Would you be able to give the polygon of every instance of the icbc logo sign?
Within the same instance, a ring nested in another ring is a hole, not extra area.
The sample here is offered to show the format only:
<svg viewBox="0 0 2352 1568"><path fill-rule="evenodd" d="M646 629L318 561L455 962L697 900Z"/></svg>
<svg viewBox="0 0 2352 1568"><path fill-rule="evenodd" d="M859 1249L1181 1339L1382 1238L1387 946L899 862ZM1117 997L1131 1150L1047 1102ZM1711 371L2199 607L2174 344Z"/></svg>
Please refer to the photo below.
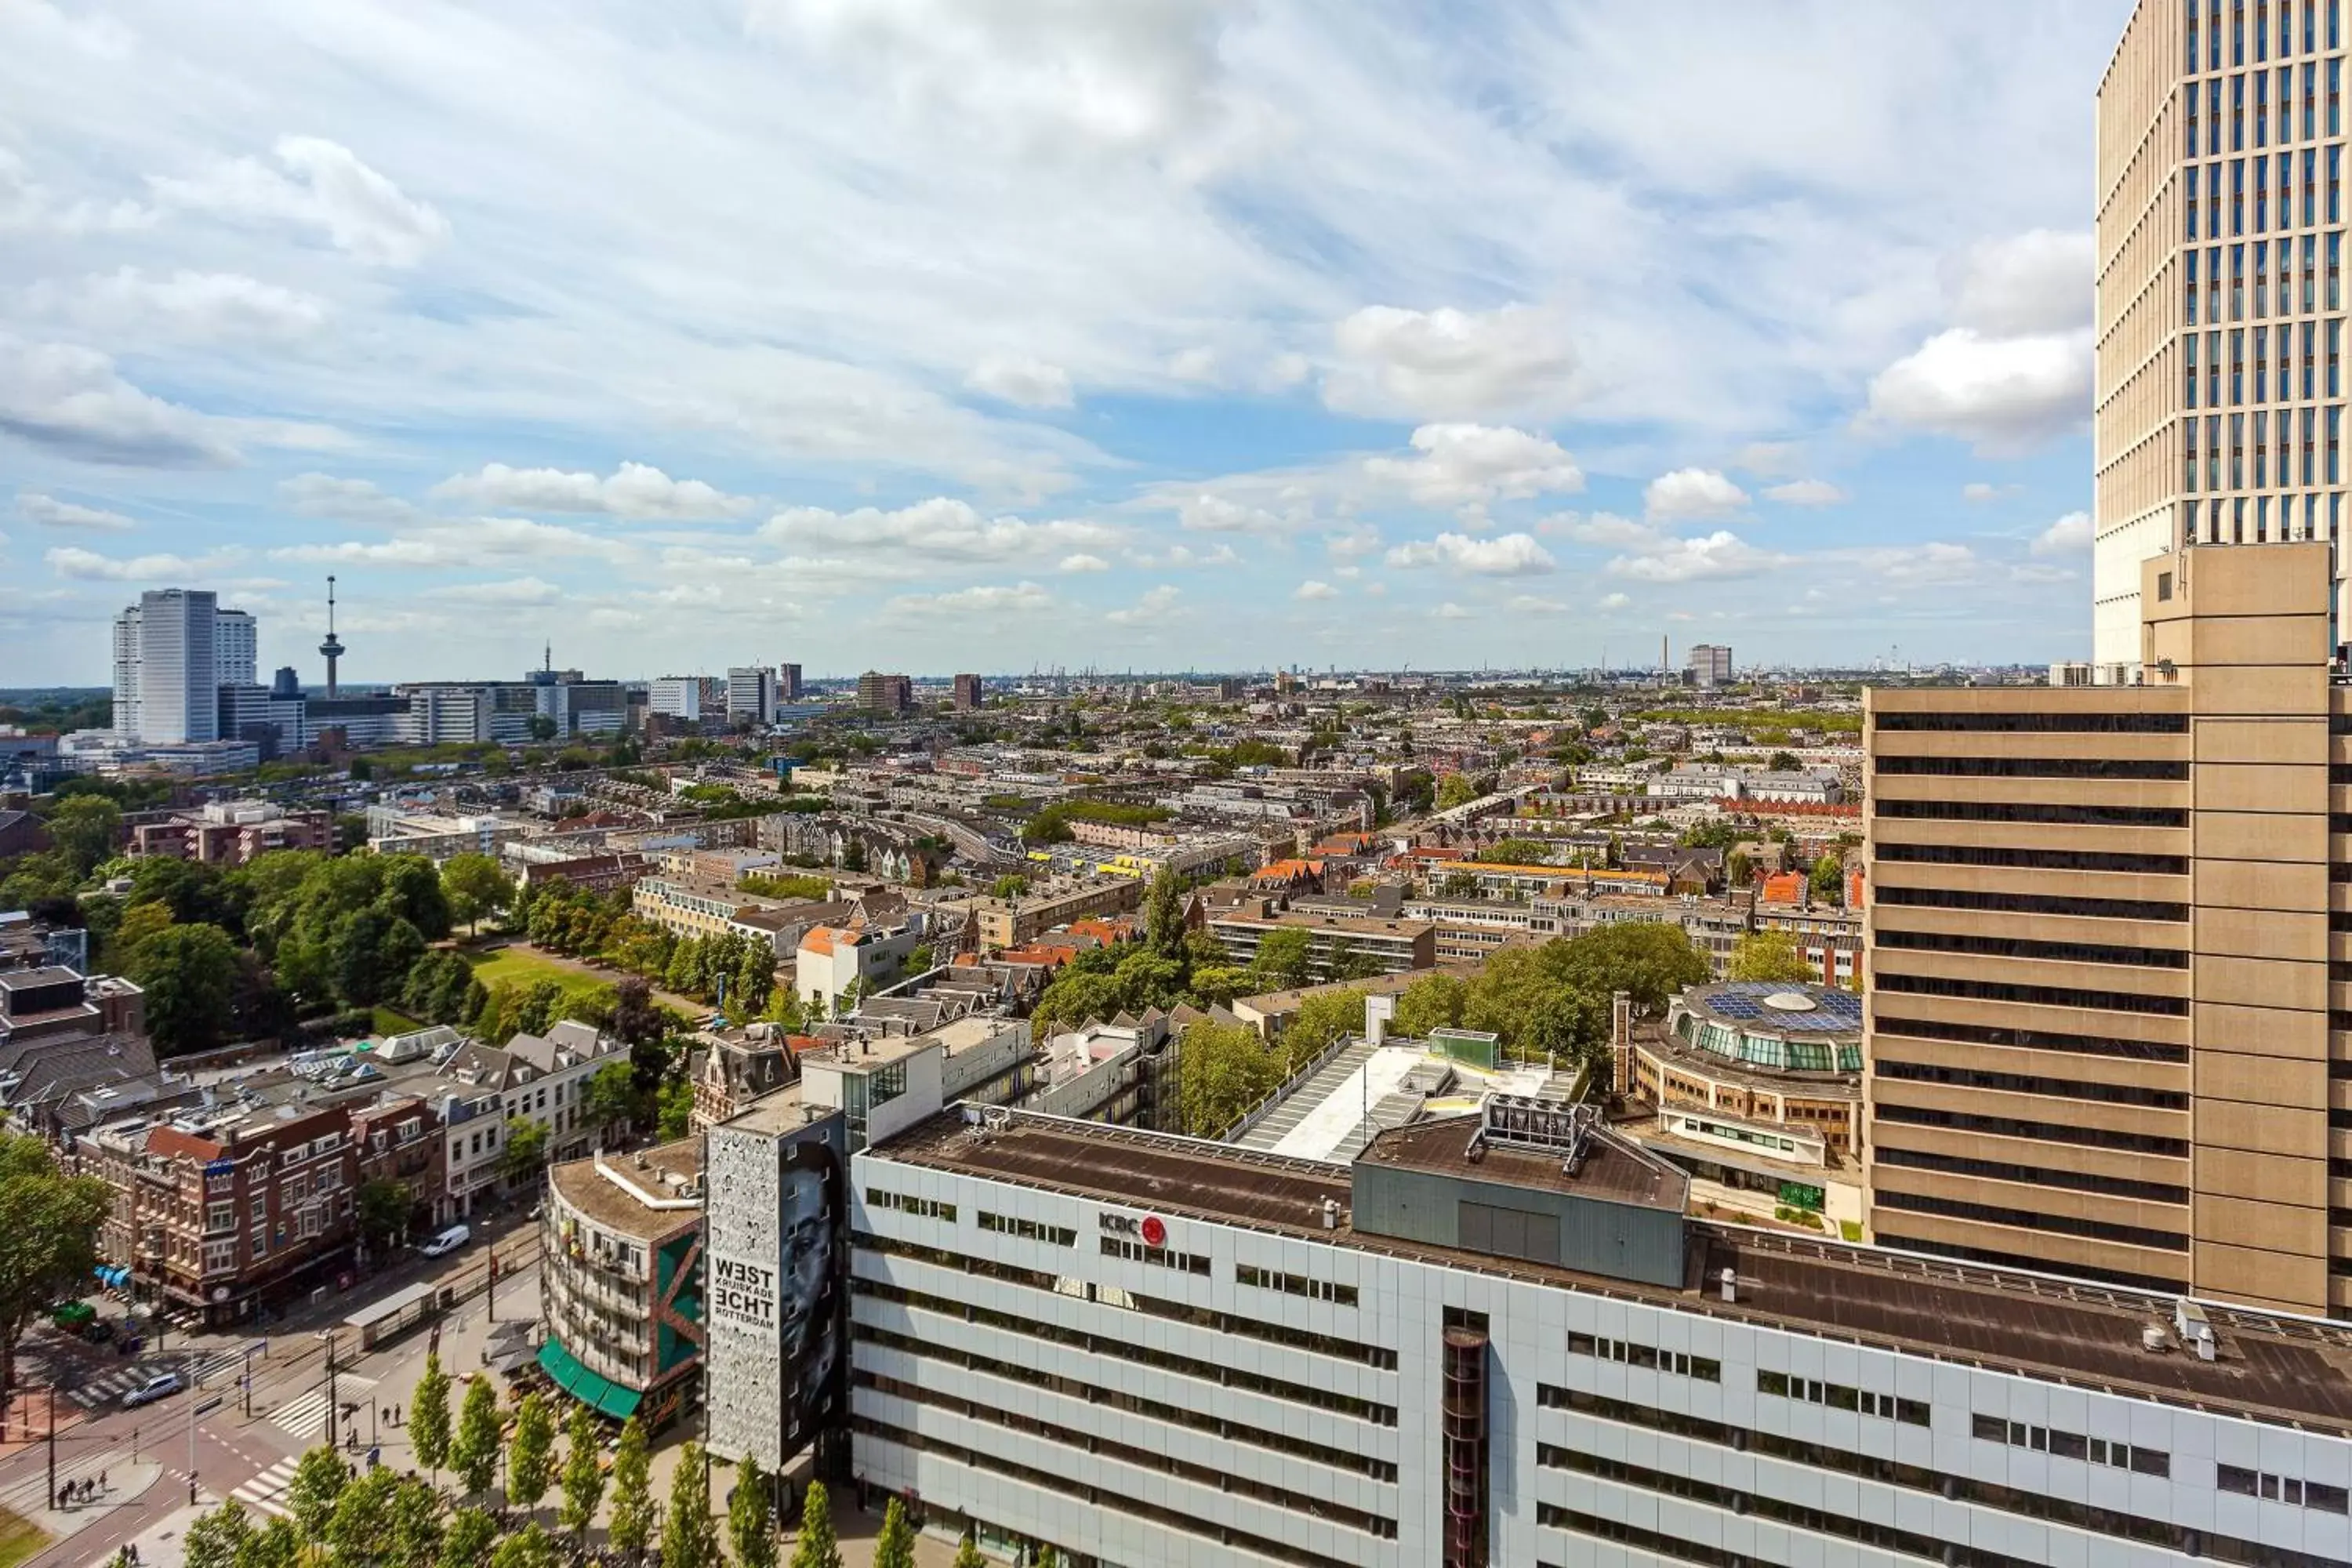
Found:
<svg viewBox="0 0 2352 1568"><path fill-rule="evenodd" d="M1159 1248L1165 1246L1168 1235L1164 1222L1156 1215L1136 1216L1108 1213L1099 1215L1100 1228L1105 1232L1136 1237L1149 1247Z"/></svg>

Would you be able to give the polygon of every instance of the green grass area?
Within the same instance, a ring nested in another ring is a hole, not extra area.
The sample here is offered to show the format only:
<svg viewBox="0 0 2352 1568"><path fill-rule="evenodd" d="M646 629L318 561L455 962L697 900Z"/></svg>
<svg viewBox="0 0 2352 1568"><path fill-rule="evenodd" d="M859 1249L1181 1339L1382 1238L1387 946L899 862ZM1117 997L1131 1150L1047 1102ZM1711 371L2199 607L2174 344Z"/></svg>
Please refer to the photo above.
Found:
<svg viewBox="0 0 2352 1568"><path fill-rule="evenodd" d="M51 1538L30 1521L5 1508L0 1508L0 1568L12 1568L41 1552L50 1543Z"/></svg>
<svg viewBox="0 0 2352 1568"><path fill-rule="evenodd" d="M373 1028L379 1036L390 1036L414 1032L425 1027L421 1023L390 1008L379 1005L373 1009Z"/></svg>
<svg viewBox="0 0 2352 1568"><path fill-rule="evenodd" d="M581 973L562 966L537 953L519 946L511 945L486 952L465 952L467 962L474 966L476 977L488 988L504 983L523 990L542 980L553 980L570 994L587 994L610 985L613 978Z"/></svg>

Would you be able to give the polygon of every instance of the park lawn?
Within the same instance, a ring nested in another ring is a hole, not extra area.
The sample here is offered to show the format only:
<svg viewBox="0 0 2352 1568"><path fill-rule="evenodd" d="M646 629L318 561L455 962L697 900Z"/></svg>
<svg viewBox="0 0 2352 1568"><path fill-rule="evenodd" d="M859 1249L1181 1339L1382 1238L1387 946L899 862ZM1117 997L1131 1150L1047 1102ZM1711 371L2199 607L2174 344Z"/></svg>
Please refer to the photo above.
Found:
<svg viewBox="0 0 2352 1568"><path fill-rule="evenodd" d="M391 1036L416 1032L425 1026L421 1023L388 1007L378 1005L373 1009L373 1029L380 1036Z"/></svg>
<svg viewBox="0 0 2352 1568"><path fill-rule="evenodd" d="M467 961L474 966L475 977L488 988L504 983L522 991L542 980L555 981L570 994L590 994L611 985L610 981L556 964L520 947L510 945L486 953L466 952Z"/></svg>
<svg viewBox="0 0 2352 1568"><path fill-rule="evenodd" d="M50 1537L28 1520L5 1508L0 1508L0 1568L12 1568L44 1550L50 1542Z"/></svg>

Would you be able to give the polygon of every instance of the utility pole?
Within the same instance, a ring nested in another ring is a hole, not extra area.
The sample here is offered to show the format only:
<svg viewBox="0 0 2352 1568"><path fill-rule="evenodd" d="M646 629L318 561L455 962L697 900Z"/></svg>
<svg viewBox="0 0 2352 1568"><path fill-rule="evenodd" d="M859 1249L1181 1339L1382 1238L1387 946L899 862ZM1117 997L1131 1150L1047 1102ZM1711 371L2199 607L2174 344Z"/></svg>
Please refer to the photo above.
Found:
<svg viewBox="0 0 2352 1568"><path fill-rule="evenodd" d="M186 1391L189 1413L187 1429L187 1470L189 1481L189 1502L192 1507L197 1502L196 1455L197 1411L199 1404L198 1363L195 1347L191 1343L186 1353L188 1387Z"/></svg>
<svg viewBox="0 0 2352 1568"><path fill-rule="evenodd" d="M325 1412L326 1441L330 1448L335 1447L339 1409L337 1371L335 1357L335 1330L320 1331L326 1344L329 1402Z"/></svg>
<svg viewBox="0 0 2352 1568"><path fill-rule="evenodd" d="M47 1388L47 1435L48 1507L53 1510L57 1508L55 1389L53 1382ZM133 1443L134 1458L136 1451L136 1430L134 1427Z"/></svg>

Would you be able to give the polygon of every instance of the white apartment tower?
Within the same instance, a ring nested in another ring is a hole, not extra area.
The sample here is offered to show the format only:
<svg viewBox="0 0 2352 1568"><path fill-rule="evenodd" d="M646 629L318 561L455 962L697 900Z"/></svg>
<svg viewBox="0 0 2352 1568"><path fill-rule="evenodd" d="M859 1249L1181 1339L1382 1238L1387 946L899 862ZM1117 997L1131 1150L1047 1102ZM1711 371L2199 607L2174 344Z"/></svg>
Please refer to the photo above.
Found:
<svg viewBox="0 0 2352 1568"><path fill-rule="evenodd" d="M247 612L219 609L214 592L167 588L146 593L115 617L112 634L115 731L151 745L205 742L219 738L219 688L254 685L256 643L254 620Z"/></svg>
<svg viewBox="0 0 2352 1568"><path fill-rule="evenodd" d="M2095 437L2094 674L2101 683L2136 679L2140 654L2139 563L2175 546L2338 539L2344 513L2344 0L2139 0L2098 89ZM2342 619L2343 563L2337 558L2337 600Z"/></svg>

